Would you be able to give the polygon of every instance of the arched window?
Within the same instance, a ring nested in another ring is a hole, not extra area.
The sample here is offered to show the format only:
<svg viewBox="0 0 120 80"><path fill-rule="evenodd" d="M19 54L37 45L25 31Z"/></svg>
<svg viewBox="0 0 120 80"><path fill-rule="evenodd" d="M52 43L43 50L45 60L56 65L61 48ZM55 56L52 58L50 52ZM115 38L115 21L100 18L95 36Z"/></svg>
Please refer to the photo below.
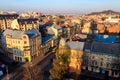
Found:
<svg viewBox="0 0 120 80"><path fill-rule="evenodd" d="M23 36L24 39L26 39L26 36Z"/></svg>
<svg viewBox="0 0 120 80"><path fill-rule="evenodd" d="M103 66L103 62L101 62L100 66Z"/></svg>
<svg viewBox="0 0 120 80"><path fill-rule="evenodd" d="M24 41L24 44L27 44L27 41Z"/></svg>
<svg viewBox="0 0 120 80"><path fill-rule="evenodd" d="M106 63L106 67L108 68L110 64L108 63Z"/></svg>

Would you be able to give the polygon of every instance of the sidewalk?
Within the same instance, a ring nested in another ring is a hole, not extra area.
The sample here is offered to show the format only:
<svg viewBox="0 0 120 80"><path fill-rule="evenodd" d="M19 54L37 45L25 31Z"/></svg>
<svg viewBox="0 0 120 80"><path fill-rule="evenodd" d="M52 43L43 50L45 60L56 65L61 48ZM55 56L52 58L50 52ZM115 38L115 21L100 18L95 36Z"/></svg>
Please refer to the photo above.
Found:
<svg viewBox="0 0 120 80"><path fill-rule="evenodd" d="M87 71L83 71L85 72L81 72L81 76L91 77L100 79L101 80L105 80L105 75L98 73Z"/></svg>

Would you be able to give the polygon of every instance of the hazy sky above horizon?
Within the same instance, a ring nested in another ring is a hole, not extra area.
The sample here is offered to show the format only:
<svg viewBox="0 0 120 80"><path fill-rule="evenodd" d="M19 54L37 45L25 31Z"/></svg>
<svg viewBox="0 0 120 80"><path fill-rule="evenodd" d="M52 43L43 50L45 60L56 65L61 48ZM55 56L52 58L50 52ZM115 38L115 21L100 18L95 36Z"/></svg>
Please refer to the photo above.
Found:
<svg viewBox="0 0 120 80"><path fill-rule="evenodd" d="M19 12L26 11L36 11L44 13L87 13L99 11L108 10L120 11L120 7L119 3L120 5L120 0L1 0L0 3L0 11L15 11Z"/></svg>

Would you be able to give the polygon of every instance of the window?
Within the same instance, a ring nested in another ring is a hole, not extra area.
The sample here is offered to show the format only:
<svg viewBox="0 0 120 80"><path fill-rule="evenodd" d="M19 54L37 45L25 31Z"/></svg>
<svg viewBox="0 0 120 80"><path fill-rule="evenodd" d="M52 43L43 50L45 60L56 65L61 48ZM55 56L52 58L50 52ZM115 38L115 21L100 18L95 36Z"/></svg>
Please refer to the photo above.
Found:
<svg viewBox="0 0 120 80"><path fill-rule="evenodd" d="M94 65L94 61L92 61L92 65Z"/></svg>
<svg viewBox="0 0 120 80"><path fill-rule="evenodd" d="M17 55L19 53L18 49L17 51Z"/></svg>
<svg viewBox="0 0 120 80"><path fill-rule="evenodd" d="M106 67L109 67L109 63L108 64L107 62Z"/></svg>
<svg viewBox="0 0 120 80"><path fill-rule="evenodd" d="M116 75L120 72L118 72L116 70L115 75Z"/></svg>
<svg viewBox="0 0 120 80"><path fill-rule="evenodd" d="M103 60L103 58L100 59Z"/></svg>
<svg viewBox="0 0 120 80"><path fill-rule="evenodd" d="M21 56L23 54L21 50L20 52Z"/></svg>
<svg viewBox="0 0 120 80"><path fill-rule="evenodd" d="M97 65L97 62L95 60L95 65Z"/></svg>
<svg viewBox="0 0 120 80"><path fill-rule="evenodd" d="M103 62L101 62L100 66L103 66Z"/></svg>
<svg viewBox="0 0 120 80"><path fill-rule="evenodd" d="M20 41L18 41L18 44L20 44Z"/></svg>
<svg viewBox="0 0 120 80"><path fill-rule="evenodd" d="M14 53L16 53L16 50L14 50Z"/></svg>
<svg viewBox="0 0 120 80"><path fill-rule="evenodd" d="M19 60L22 61L22 59L23 58L19 57Z"/></svg>
<svg viewBox="0 0 120 80"><path fill-rule="evenodd" d="M88 65L88 60L85 60L85 64Z"/></svg>
<svg viewBox="0 0 120 80"><path fill-rule="evenodd" d="M17 61L19 61L19 57L17 57Z"/></svg>
<svg viewBox="0 0 120 80"><path fill-rule="evenodd" d="M27 44L27 41L24 41L24 44Z"/></svg>
<svg viewBox="0 0 120 80"><path fill-rule="evenodd" d="M110 61L109 57L108 59L107 57L107 61Z"/></svg>
<svg viewBox="0 0 120 80"><path fill-rule="evenodd" d="M17 57L15 55L15 60L17 60Z"/></svg>

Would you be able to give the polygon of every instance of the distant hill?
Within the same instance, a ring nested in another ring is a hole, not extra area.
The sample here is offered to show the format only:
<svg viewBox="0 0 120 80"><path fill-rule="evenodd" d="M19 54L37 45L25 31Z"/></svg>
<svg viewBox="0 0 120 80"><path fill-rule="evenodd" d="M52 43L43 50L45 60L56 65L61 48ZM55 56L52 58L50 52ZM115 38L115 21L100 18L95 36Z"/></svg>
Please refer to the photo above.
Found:
<svg viewBox="0 0 120 80"><path fill-rule="evenodd" d="M116 12L111 10L103 10L105 11L97 12L93 12L87 15L95 15L104 14L108 14L106 15L111 14L120 14L120 12Z"/></svg>

